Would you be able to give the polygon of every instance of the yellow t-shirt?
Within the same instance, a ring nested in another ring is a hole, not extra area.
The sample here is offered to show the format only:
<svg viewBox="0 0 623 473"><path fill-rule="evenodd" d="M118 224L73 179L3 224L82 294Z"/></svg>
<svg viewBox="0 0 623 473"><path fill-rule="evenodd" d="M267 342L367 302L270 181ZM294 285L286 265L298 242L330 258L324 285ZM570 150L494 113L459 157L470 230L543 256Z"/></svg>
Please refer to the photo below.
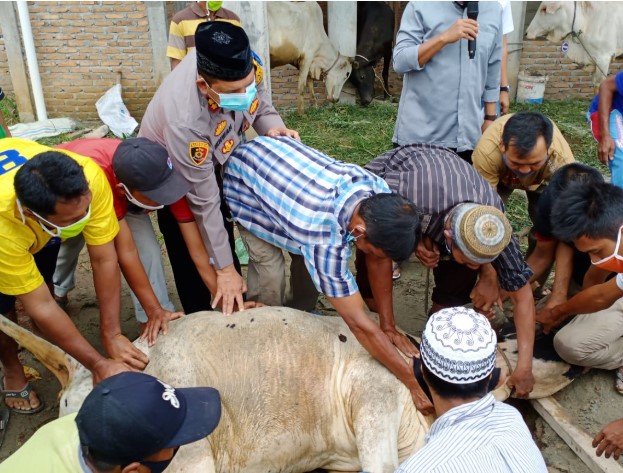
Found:
<svg viewBox="0 0 623 473"><path fill-rule="evenodd" d="M557 126L553 124L554 129L552 143L548 151L549 160L539 171L532 175L525 177L517 177L505 164L499 146L502 142L502 135L504 127L513 114L507 114L497 119L487 128L478 142L472 156L473 166L495 189L500 183L510 189L521 189L535 191L543 184L547 184L555 171L564 165L575 162L572 151Z"/></svg>
<svg viewBox="0 0 623 473"><path fill-rule="evenodd" d="M39 287L44 281L36 266L33 255L42 249L52 237L43 230L37 219L26 216L24 223L16 203L16 197L13 181L18 168L28 160L40 153L48 151L61 152L68 155L82 166L92 194L91 216L82 233L88 245L100 245L113 241L119 230L119 226L112 203L112 191L104 173L98 165L89 158L63 150L55 150L32 141L15 138L0 139L0 293L8 295L19 295L28 293Z"/></svg>
<svg viewBox="0 0 623 473"><path fill-rule="evenodd" d="M32 472L61 473L84 473L80 462L79 437L77 426L75 420L77 414L73 413L55 420L38 429L32 437L18 450L0 464L0 473L15 473L19 472L28 473Z"/></svg>

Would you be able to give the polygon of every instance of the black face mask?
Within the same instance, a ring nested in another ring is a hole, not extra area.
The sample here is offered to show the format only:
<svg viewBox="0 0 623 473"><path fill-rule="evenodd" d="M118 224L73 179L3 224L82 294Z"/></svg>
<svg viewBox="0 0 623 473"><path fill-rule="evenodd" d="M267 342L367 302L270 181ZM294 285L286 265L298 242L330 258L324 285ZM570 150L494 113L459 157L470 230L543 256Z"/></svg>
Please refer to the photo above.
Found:
<svg viewBox="0 0 623 473"><path fill-rule="evenodd" d="M173 455L170 459L161 461L140 461L141 465L149 468L152 473L160 473L164 472L171 462L179 450L179 446L174 450Z"/></svg>

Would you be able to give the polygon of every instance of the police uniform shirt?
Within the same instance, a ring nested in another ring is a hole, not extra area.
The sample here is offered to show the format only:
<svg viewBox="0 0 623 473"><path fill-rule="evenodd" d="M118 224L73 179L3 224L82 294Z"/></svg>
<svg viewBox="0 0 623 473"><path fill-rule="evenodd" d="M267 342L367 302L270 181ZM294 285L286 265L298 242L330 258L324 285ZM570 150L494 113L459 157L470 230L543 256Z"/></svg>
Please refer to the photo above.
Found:
<svg viewBox="0 0 623 473"><path fill-rule="evenodd" d="M285 126L278 113L271 104L269 95L263 82L263 71L260 63L255 61L257 96L246 112L236 112L222 109L211 99L206 99L197 88L196 81L198 77L195 50L192 50L163 82L148 107L141 125L139 136L148 138L164 146L173 160L176 168L192 185L192 189L186 196L214 265L218 270L234 263L226 231L223 225L220 209L220 196L215 174L214 163L225 163L234 148L240 143L242 133L252 125L260 136L272 128Z"/></svg>

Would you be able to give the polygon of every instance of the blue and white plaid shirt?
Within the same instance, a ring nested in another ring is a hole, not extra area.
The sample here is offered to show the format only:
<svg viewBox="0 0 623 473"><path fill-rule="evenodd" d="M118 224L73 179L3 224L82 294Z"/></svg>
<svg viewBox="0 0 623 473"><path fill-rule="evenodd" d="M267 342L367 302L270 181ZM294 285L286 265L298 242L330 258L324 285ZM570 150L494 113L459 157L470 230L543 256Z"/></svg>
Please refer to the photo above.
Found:
<svg viewBox="0 0 623 473"><path fill-rule="evenodd" d="M277 138L259 137L247 144L237 147L226 164L224 171L224 195L233 217L238 223L258 237L278 247L303 256L307 267L318 290L329 297L345 297L356 293L358 289L348 265L351 249L349 243L352 239L348 227L356 206L363 200L375 194L391 192L384 180L356 165L339 162L291 138L281 137Z"/></svg>

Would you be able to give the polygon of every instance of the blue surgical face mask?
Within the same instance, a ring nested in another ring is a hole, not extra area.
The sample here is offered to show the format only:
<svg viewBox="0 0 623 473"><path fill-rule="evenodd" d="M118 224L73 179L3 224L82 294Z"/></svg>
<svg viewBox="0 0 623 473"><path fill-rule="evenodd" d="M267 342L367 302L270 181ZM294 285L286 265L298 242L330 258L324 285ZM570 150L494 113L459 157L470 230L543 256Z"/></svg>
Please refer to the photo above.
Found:
<svg viewBox="0 0 623 473"><path fill-rule="evenodd" d="M256 98L257 92L255 81L253 81L246 89L245 93L218 93L219 97L220 107L224 109L242 112L249 110L254 99Z"/></svg>

